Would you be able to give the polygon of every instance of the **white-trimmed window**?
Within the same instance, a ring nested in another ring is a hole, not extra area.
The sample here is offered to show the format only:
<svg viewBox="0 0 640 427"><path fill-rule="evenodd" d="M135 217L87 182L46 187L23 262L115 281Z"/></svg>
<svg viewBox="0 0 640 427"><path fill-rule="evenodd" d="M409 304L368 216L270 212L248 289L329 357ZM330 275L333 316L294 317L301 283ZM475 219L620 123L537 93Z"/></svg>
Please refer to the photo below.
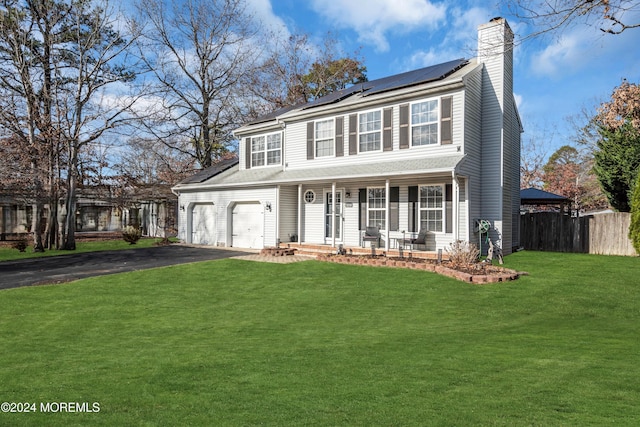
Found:
<svg viewBox="0 0 640 427"><path fill-rule="evenodd" d="M425 230L435 232L444 232L445 202L445 189L444 185L439 184L437 185L430 185L420 186L419 201L419 216L420 230Z"/></svg>
<svg viewBox="0 0 640 427"><path fill-rule="evenodd" d="M416 146L431 145L438 144L438 100L428 100L411 104L411 145Z"/></svg>
<svg viewBox="0 0 640 427"><path fill-rule="evenodd" d="M254 167L265 166L265 136L251 137L251 160L252 158L251 166Z"/></svg>
<svg viewBox="0 0 640 427"><path fill-rule="evenodd" d="M255 167L275 165L281 164L281 132L258 136L251 138L251 167Z"/></svg>
<svg viewBox="0 0 640 427"><path fill-rule="evenodd" d="M386 230L385 212L386 206L386 191L384 187L367 188L367 218L368 226L373 227L377 227L381 230Z"/></svg>
<svg viewBox="0 0 640 427"><path fill-rule="evenodd" d="M380 151L382 147L381 146L382 122L380 109L359 114L359 152Z"/></svg>
<svg viewBox="0 0 640 427"><path fill-rule="evenodd" d="M334 141L334 119L315 121L315 153L316 157L334 156Z"/></svg>
<svg viewBox="0 0 640 427"><path fill-rule="evenodd" d="M307 204L311 204L315 202L315 192L312 190L307 190L304 195L304 199Z"/></svg>

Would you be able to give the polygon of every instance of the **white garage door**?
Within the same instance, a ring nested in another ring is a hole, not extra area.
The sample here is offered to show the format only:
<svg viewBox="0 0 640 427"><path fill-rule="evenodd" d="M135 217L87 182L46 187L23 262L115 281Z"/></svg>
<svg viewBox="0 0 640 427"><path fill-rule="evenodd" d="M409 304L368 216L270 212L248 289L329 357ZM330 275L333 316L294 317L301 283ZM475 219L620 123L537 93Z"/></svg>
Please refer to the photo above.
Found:
<svg viewBox="0 0 640 427"><path fill-rule="evenodd" d="M192 238L191 242L194 244L209 245L216 245L216 237L215 206L208 204L197 204L193 206L192 217Z"/></svg>
<svg viewBox="0 0 640 427"><path fill-rule="evenodd" d="M242 248L263 248L263 210L260 203L237 203L234 207L232 213L233 217L232 228L232 246Z"/></svg>

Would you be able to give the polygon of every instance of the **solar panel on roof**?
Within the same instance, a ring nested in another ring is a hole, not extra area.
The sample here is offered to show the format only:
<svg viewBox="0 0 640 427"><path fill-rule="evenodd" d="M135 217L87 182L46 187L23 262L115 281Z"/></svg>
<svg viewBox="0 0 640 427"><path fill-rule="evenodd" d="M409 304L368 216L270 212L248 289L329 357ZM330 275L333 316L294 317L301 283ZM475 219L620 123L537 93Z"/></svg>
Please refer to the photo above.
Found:
<svg viewBox="0 0 640 427"><path fill-rule="evenodd" d="M226 159L219 162L194 174L194 175L186 179L181 182L183 184L196 183L200 183L205 181L231 168L239 163L239 159L234 157L235 158Z"/></svg>
<svg viewBox="0 0 640 427"><path fill-rule="evenodd" d="M335 91L327 95L310 102L303 107L303 109L306 109L329 104L339 101L359 91L363 90L363 84L359 83L351 87Z"/></svg>
<svg viewBox="0 0 640 427"><path fill-rule="evenodd" d="M365 96L414 85L442 79L446 77L468 63L468 60L462 58L456 60L399 74L361 83L356 84L350 87L336 91L315 100L305 105L302 109L307 109L330 104L338 102L356 93L360 92Z"/></svg>
<svg viewBox="0 0 640 427"><path fill-rule="evenodd" d="M386 91L414 85L443 79L469 62L464 59L458 59L452 61L400 74L372 82L372 88L363 95L367 96Z"/></svg>

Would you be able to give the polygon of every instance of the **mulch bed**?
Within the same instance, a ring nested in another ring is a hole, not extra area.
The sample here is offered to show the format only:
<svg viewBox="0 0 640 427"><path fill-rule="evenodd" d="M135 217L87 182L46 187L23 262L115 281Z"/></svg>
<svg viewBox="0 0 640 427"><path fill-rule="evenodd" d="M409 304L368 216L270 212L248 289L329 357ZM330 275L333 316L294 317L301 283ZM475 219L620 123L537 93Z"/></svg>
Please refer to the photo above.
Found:
<svg viewBox="0 0 640 427"><path fill-rule="evenodd" d="M454 265L447 261L439 263L435 260L416 258L406 258L378 256L366 255L367 256L322 254L317 257L318 260L345 264L364 265L387 267L405 268L419 270L424 270L433 272L457 279L468 283L481 284L503 282L515 280L526 273L492 265L487 263L480 263L469 265Z"/></svg>

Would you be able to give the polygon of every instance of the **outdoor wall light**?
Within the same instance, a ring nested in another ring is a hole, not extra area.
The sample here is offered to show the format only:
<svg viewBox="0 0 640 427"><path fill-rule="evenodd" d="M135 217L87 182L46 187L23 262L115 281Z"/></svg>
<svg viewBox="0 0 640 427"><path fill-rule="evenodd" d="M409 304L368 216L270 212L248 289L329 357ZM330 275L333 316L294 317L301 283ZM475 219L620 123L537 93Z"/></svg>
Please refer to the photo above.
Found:
<svg viewBox="0 0 640 427"><path fill-rule="evenodd" d="M272 211L272 207L270 202L266 202L266 206L265 206L268 211L270 212Z"/></svg>
<svg viewBox="0 0 640 427"><path fill-rule="evenodd" d="M185 206L184 205L180 205L180 210L183 211L185 210Z"/></svg>
<svg viewBox="0 0 640 427"><path fill-rule="evenodd" d="M346 198L350 198L351 197L351 193L350 190L347 190L345 193Z"/></svg>

